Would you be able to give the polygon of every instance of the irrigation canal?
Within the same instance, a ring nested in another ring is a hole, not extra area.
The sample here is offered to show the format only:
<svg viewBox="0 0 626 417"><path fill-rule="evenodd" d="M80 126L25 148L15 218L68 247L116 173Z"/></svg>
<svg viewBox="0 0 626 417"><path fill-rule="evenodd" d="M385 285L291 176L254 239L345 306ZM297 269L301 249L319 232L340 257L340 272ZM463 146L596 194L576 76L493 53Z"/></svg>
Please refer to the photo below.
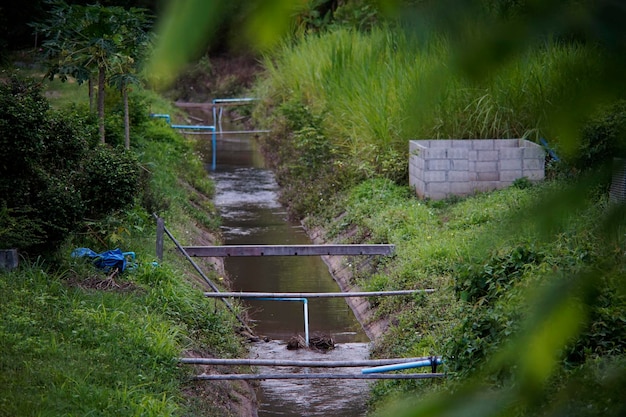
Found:
<svg viewBox="0 0 626 417"><path fill-rule="evenodd" d="M295 245L312 243L301 226L288 222L286 210L277 201L278 187L272 173L265 166L254 140L244 135L224 135L218 138L216 170L208 170L216 185L215 203L222 217L222 232L225 245L244 245L257 244L278 245L282 244ZM330 336L337 343L336 348L325 353L307 349L290 350L286 348L287 341L295 335L304 336L303 303L247 300L256 334L268 337L270 341L253 343L250 350L250 358L261 359L340 361L367 359L369 355L369 340L344 298L309 299L309 324L311 336ZM324 416L347 417L364 416L369 382L365 380L336 380L314 379L292 380L277 379L261 381L257 396L259 404L258 416ZM319 256L274 256L270 257L225 257L225 269L232 280L234 291L267 292L338 292L339 288ZM334 369L282 367L262 369L267 372L279 373L308 372L330 372ZM361 369L355 369L350 372L359 373Z"/></svg>

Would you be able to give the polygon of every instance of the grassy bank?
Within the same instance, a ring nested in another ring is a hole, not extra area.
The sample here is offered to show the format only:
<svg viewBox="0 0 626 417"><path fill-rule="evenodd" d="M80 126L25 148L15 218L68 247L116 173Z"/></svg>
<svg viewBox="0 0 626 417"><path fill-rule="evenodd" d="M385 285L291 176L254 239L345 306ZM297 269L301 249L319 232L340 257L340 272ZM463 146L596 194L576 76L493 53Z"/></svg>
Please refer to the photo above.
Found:
<svg viewBox="0 0 626 417"><path fill-rule="evenodd" d="M395 243L396 256L354 271L355 280L366 290L436 288L435 294L372 301L379 316L390 318L391 328L376 343L375 354L382 357L443 355L445 381L387 382L375 385L371 405L385 415L619 415L623 406L619 391L625 389L624 371L610 371L624 362L625 335L622 323L626 319L623 206L608 204L606 171L592 169L613 158L605 145L619 142L623 111L610 110L600 123L580 108L563 119L563 115L595 88L601 52L590 45L550 41L515 56L477 82L455 71L454 55L444 37L417 38L391 29L381 29L365 34L342 30L308 38L285 46L266 61L267 77L256 89L263 101L257 110L258 121L272 127L274 134L262 144L283 187L282 201L311 228L326 230L326 241ZM505 190L436 202L418 200L407 186L408 138L498 138L525 137L535 140L544 135L557 145L562 159L548 163L549 181L536 186L522 179ZM596 161L581 167L577 161ZM584 392L584 380L591 388Z"/></svg>
<svg viewBox="0 0 626 417"><path fill-rule="evenodd" d="M542 135L555 143L563 136L557 114L583 91L594 86L600 73L597 64L602 54L593 47L553 42L530 50L494 71L491 76L477 83L465 76L455 64L450 42L442 35L425 36L391 29L378 29L366 34L344 29L302 39L295 48L287 43L265 61L267 78L258 87L258 93L272 109L278 107L290 118L296 134L308 120L294 118L294 106L302 104L313 118L321 118L313 126L328 139L328 145L334 154L341 154L341 162L361 178L383 175L396 181L406 181L406 138L527 138L536 140ZM274 119L258 117L260 121L267 120L268 127L275 123Z"/></svg>
<svg viewBox="0 0 626 417"><path fill-rule="evenodd" d="M217 243L219 220L212 203L213 186L193 142L177 134L162 121L148 118L149 112L178 114L167 102L150 92L135 88L131 97L131 149L137 156L143 172L135 194L134 204L97 222L89 221L48 256L22 259L18 270L0 272L0 385L0 416L50 415L151 416L238 415L250 399L249 387L242 384L218 384L194 383L188 378L199 370L180 366L176 359L183 355L233 357L244 354L242 339L237 333L240 324L221 303L206 300L201 294L205 289L202 281L166 237L164 260L158 263L155 254L155 224L151 213L158 213L182 245ZM98 270L88 260L72 258L69 253L76 247L88 247L97 252L117 248L136 253L129 269L118 275ZM64 83L59 90L54 82L44 91L54 107L62 108L69 94L72 98L72 113L86 114L87 87ZM122 143L119 97L113 92L107 102L107 142L114 146ZM200 262L209 279L221 285L224 280L219 267Z"/></svg>

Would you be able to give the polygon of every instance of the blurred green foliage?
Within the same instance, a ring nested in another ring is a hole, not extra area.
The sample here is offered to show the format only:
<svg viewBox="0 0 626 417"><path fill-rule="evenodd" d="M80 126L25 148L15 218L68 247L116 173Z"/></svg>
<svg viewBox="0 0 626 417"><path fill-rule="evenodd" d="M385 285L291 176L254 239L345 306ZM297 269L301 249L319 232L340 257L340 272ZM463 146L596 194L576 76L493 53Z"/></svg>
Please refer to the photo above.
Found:
<svg viewBox="0 0 626 417"><path fill-rule="evenodd" d="M302 144L318 149L327 137L335 159L327 163L332 175L316 178L348 186L338 196L314 181L307 189L313 201L300 209L301 216L317 213L338 230L350 230L353 239L396 242L398 256L371 280L375 288L437 284L443 293L432 300L383 301L379 311L395 314L398 324L389 331L387 353L408 354L439 348L448 340L449 381L425 388L415 382L407 392L436 392L423 398L400 401L380 413L395 416L491 416L544 415L617 416L625 413L626 376L623 353L625 223L624 202L609 202L605 191L615 157L622 152L624 78L626 43L626 4L611 0L442 0L436 1L379 2L386 28L366 35L348 30L326 33L318 28L331 25L325 14L313 13L323 2L309 2L304 21L314 33L297 36L279 43L293 9L279 1L267 3L249 28L261 40L271 81L257 90L262 102L261 119L274 112L283 140L272 138L278 154L301 157L302 166L312 165ZM556 149L564 164L556 167L559 179L540 187L516 187L488 195L436 204L387 198L401 175L386 175L384 168L393 166L394 152L406 159L402 144L421 128L424 138L451 137L459 138L524 136L537 140L544 135ZM445 329L429 335L437 316ZM350 155L348 175L343 168L347 161L335 155ZM369 199L355 198L370 186ZM297 119L314 121L303 130ZM281 111L287 105L306 113ZM340 206L325 210L331 199ZM277 148L293 142L289 152ZM406 77L412 67L419 76ZM165 53L155 59L169 61ZM403 44L405 38L419 41Z"/></svg>

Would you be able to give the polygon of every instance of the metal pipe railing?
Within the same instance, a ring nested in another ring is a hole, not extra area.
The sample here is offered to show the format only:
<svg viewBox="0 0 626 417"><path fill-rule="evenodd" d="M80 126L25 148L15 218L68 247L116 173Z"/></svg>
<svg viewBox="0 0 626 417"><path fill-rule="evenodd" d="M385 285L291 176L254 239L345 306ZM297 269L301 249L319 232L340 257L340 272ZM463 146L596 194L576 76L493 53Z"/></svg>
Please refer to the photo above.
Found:
<svg viewBox="0 0 626 417"><path fill-rule="evenodd" d="M172 241L178 249L191 264L194 268L209 286L215 293L219 293L220 291L218 287L207 277L201 269L186 252L184 249L166 227L165 228L164 222L157 222L158 228L162 227L164 232ZM246 331L253 335L254 333L243 319L237 314L235 310L232 306L224 297L219 297L226 306L235 316L242 325ZM160 219L156 213L153 213L153 217L158 220ZM159 234L157 231L157 235Z"/></svg>
<svg viewBox="0 0 626 417"><path fill-rule="evenodd" d="M274 298L290 297L309 298L342 298L363 297L413 295L419 293L432 293L436 291L435 289L417 289L413 290L382 291L368 292L348 292L326 293L290 293L282 292L278 293L262 292L223 292L219 295L225 297L254 299L265 298L271 299ZM215 293L205 293L205 297L216 297Z"/></svg>
<svg viewBox="0 0 626 417"><path fill-rule="evenodd" d="M424 379L441 378L445 377L445 373L426 373L404 374L347 374L325 373L293 373L289 374L202 374L193 378L197 380L258 380L281 379Z"/></svg>
<svg viewBox="0 0 626 417"><path fill-rule="evenodd" d="M333 368L344 367L354 367L373 366L394 365L422 361L430 361L432 357L415 357L411 358L373 359L368 359L348 361L324 361L306 360L264 359L223 358L179 358L179 363L194 365L248 366L292 367L329 367Z"/></svg>
<svg viewBox="0 0 626 417"><path fill-rule="evenodd" d="M392 364L363 369L361 374L369 374L408 369L431 366L433 368L433 372L435 371L437 365L442 364L442 360L437 357L432 357L430 358L412 362L401 363L397 364Z"/></svg>

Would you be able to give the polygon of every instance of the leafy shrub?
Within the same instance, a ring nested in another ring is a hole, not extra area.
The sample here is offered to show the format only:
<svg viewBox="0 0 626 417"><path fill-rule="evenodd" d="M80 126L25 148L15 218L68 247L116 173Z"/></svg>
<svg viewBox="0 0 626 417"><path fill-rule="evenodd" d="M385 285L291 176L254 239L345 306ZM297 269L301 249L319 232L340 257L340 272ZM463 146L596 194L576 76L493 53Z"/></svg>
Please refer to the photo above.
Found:
<svg viewBox="0 0 626 417"><path fill-rule="evenodd" d="M459 271L455 289L461 299L473 303L477 302L488 303L498 298L512 287L516 280L520 279L529 265L541 263L543 255L528 247L520 246L507 253L494 255L485 263L480 262L459 266Z"/></svg>
<svg viewBox="0 0 626 417"><path fill-rule="evenodd" d="M350 1L338 6L334 14L335 25L355 28L361 30L370 30L378 24L381 19L380 16L379 5L378 3L366 0L361 0L357 1Z"/></svg>
<svg viewBox="0 0 626 417"><path fill-rule="evenodd" d="M80 162L87 150L87 142L82 135L86 133L80 122L50 111L48 104L41 94L40 88L35 82L21 79L15 76L0 85L0 105L3 109L0 119L0 147L11 152L4 153L0 163L0 205L5 210L0 222L0 235L4 244L10 247L19 244L27 247L49 241L57 241L63 238L85 212L80 200L80 191L73 186L81 166Z"/></svg>
<svg viewBox="0 0 626 417"><path fill-rule="evenodd" d="M339 2L324 0L315 0L307 3L298 14L298 20L301 30L308 32L321 32L333 27L345 27L354 28L360 30L369 30L381 21L379 6L377 2L369 0L359 0Z"/></svg>
<svg viewBox="0 0 626 417"><path fill-rule="evenodd" d="M124 120L122 114L113 113L109 113L105 118L105 137L106 143L114 147L120 146L124 146Z"/></svg>
<svg viewBox="0 0 626 417"><path fill-rule="evenodd" d="M583 128L582 135L582 141L579 152L573 162L574 166L579 169L585 169L592 168L604 163L610 162L613 157L624 157L626 154L626 142L625 138L626 130L626 101L621 101L607 109L593 119Z"/></svg>
<svg viewBox="0 0 626 417"><path fill-rule="evenodd" d="M459 316L464 318L455 330L455 337L447 343L448 354L453 357L455 371L468 372L481 366L482 360L495 350L519 329L522 311L521 306L512 301L515 296L512 288L521 281L527 269L544 261L544 254L532 247L521 245L509 250L492 254L488 260L477 260L471 263L457 265L457 279L455 285L455 290L459 298L465 302L460 306Z"/></svg>
<svg viewBox="0 0 626 417"><path fill-rule="evenodd" d="M97 122L79 108L71 108L65 113L51 111L47 102L41 93L40 86L33 81L12 76L0 85L0 107L4 110L0 116L0 146L7 151L0 158L0 237L3 246L36 250L39 245L59 242L76 229L86 214L98 217L119 209L132 202L135 194L138 175L138 164L134 156L106 147L98 147L90 152L90 144L97 143Z"/></svg>
<svg viewBox="0 0 626 417"><path fill-rule="evenodd" d="M82 184L84 200L88 207L89 214L98 217L122 208L132 203L137 191L139 176L139 166L136 157L133 153L118 148L114 149L106 146L99 146L87 157L82 175Z"/></svg>
<svg viewBox="0 0 626 417"><path fill-rule="evenodd" d="M626 344L626 298L618 283L602 278L600 286L596 288L595 299L590 312L589 322L582 331L580 337L568 348L566 359L570 365L583 363L590 357L596 358L606 356L623 354Z"/></svg>

